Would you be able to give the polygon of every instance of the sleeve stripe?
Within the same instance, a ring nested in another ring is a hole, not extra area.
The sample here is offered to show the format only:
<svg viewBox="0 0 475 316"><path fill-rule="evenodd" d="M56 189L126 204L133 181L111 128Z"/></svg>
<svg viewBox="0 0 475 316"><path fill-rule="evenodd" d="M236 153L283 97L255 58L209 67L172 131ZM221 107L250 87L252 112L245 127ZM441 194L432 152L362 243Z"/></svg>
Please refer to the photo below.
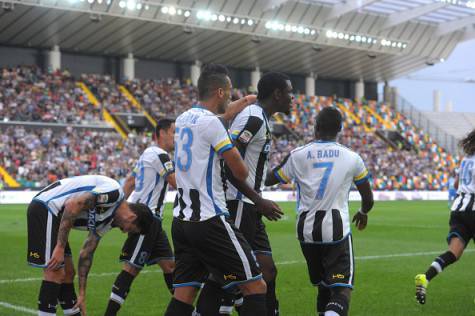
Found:
<svg viewBox="0 0 475 316"><path fill-rule="evenodd" d="M274 174L278 180L282 183L287 183L291 182L289 178L283 173L282 169L279 169L274 171Z"/></svg>
<svg viewBox="0 0 475 316"><path fill-rule="evenodd" d="M219 155L220 154L221 154L233 148L234 146L234 145L229 143L229 144L226 145L217 151Z"/></svg>
<svg viewBox="0 0 475 316"><path fill-rule="evenodd" d="M221 150L222 147L223 149L223 147L228 145L232 143L231 142L229 138L227 136L226 139L216 145L214 149L216 150L214 151L218 151L217 152Z"/></svg>
<svg viewBox="0 0 475 316"><path fill-rule="evenodd" d="M368 176L368 170L365 169L362 173L355 177L354 176L354 181L358 181Z"/></svg>
<svg viewBox="0 0 475 316"><path fill-rule="evenodd" d="M368 173L366 176L358 180L354 180L354 183L357 185L361 184L367 181L368 179L369 181L370 176Z"/></svg>
<svg viewBox="0 0 475 316"><path fill-rule="evenodd" d="M231 134L235 136L237 136L241 133L240 132L239 130L234 130L234 132L233 130Z"/></svg>

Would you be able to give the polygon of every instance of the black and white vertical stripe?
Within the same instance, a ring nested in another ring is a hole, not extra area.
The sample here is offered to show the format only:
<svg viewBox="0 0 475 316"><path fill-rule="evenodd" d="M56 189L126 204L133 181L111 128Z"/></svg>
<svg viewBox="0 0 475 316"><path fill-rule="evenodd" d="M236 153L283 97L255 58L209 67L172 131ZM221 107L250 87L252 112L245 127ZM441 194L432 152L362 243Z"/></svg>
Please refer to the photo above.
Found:
<svg viewBox="0 0 475 316"><path fill-rule="evenodd" d="M475 193L471 193L459 192L456 197L452 205L451 211L475 211L474 207L475 201Z"/></svg>
<svg viewBox="0 0 475 316"><path fill-rule="evenodd" d="M335 209L328 211L323 210L308 212L302 212L299 217L297 223L297 237L301 242L314 243L330 243L342 240L348 235L349 231L345 231L342 218L339 211Z"/></svg>

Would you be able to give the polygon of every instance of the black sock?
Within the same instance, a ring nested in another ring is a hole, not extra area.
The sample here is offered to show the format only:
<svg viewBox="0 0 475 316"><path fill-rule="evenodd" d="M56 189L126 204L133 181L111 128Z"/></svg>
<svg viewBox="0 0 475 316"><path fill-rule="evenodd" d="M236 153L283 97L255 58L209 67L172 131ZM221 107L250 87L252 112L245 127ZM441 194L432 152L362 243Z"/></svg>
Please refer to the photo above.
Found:
<svg viewBox="0 0 475 316"><path fill-rule="evenodd" d="M244 296L244 301L242 306L240 309L240 315L243 316L248 316L267 315L266 310L266 295L264 294L254 294L252 295Z"/></svg>
<svg viewBox="0 0 475 316"><path fill-rule="evenodd" d="M129 292L132 283L134 279L133 275L123 270L118 275L112 288L110 299L104 316L111 316L116 315L119 310L124 302Z"/></svg>
<svg viewBox="0 0 475 316"><path fill-rule="evenodd" d="M332 311L336 313L341 316L347 316L348 314L349 306L349 302L348 298L344 295L340 294L335 294L337 295L332 295L326 307L325 311Z"/></svg>
<svg viewBox="0 0 475 316"><path fill-rule="evenodd" d="M174 294L173 293L173 273L164 273L163 276L168 289L169 289L170 293Z"/></svg>
<svg viewBox="0 0 475 316"><path fill-rule="evenodd" d="M220 315L220 309L225 295L224 291L218 283L211 280L207 280L204 286L201 290L199 296L196 306L196 310L199 315L214 316ZM232 308L233 305L231 301L230 307Z"/></svg>
<svg viewBox="0 0 475 316"><path fill-rule="evenodd" d="M38 310L42 312L56 314L56 308L61 288L61 284L53 282L43 280L42 282L38 299Z"/></svg>
<svg viewBox="0 0 475 316"><path fill-rule="evenodd" d="M267 282L266 303L267 315L270 316L278 316L279 314L278 301L276 297L276 293L275 290L276 286L275 284L275 280L274 280Z"/></svg>
<svg viewBox="0 0 475 316"><path fill-rule="evenodd" d="M444 270L444 268L453 263L457 260L456 256L450 251L448 251L436 258L429 268L425 274L428 281L429 281L435 277L436 275Z"/></svg>
<svg viewBox="0 0 475 316"><path fill-rule="evenodd" d="M330 289L323 286L319 286L318 288L317 303L317 313L320 314L320 313L323 314L325 313L326 305L328 304L330 297L331 294Z"/></svg>
<svg viewBox="0 0 475 316"><path fill-rule="evenodd" d="M69 316L77 316L81 315L80 309L78 308L73 308L74 306L77 302L77 297L75 291L74 284L72 283L63 283L61 286L59 295L58 300L63 310L64 315Z"/></svg>
<svg viewBox="0 0 475 316"><path fill-rule="evenodd" d="M165 316L190 316L193 314L194 308L193 306L177 300L173 297L170 302L166 311Z"/></svg>

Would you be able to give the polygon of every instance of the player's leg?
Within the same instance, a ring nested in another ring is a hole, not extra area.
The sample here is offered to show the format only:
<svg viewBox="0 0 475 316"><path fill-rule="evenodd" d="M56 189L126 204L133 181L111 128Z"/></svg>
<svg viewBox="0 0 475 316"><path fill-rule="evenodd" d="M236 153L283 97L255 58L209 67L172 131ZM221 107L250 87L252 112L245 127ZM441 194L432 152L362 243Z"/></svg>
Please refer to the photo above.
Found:
<svg viewBox="0 0 475 316"><path fill-rule="evenodd" d="M267 316L279 316L279 304L276 295L276 287L277 269L273 259L269 239L262 219L259 215L257 219L256 231L253 242L250 242L267 286L266 300L267 310Z"/></svg>
<svg viewBox="0 0 475 316"><path fill-rule="evenodd" d="M470 230L469 221L473 221L473 215L466 212L452 212L450 220L450 231L447 240L449 244L448 251L447 251L440 255L433 261L424 274L419 274L415 276L416 294L416 299L421 304L425 304L426 301L427 289L429 282L445 269L448 266L454 263L461 257L466 246L473 235Z"/></svg>
<svg viewBox="0 0 475 316"><path fill-rule="evenodd" d="M164 230L161 230L157 237L157 241L151 255L150 262L149 264L153 264L156 260L157 261L163 273L164 280L169 291L173 294L173 272L175 268L175 261L174 254L166 233Z"/></svg>
<svg viewBox="0 0 475 316"><path fill-rule="evenodd" d="M329 288L319 284L318 288L317 301L316 305L317 309L317 315L320 316L324 316L326 307L330 299L331 293Z"/></svg>
<svg viewBox="0 0 475 316"><path fill-rule="evenodd" d="M159 265L163 273L164 280L167 287L171 294L173 294L173 272L175 268L175 261L172 259L163 259L158 262Z"/></svg>
<svg viewBox="0 0 475 316"><path fill-rule="evenodd" d="M326 306L328 304L330 296L330 291L328 287L323 284L323 274L324 270L322 262L324 254L322 251L323 246L315 244L300 243L302 252L306 260L309 277L310 281L314 287L318 287L318 292L316 302L317 315L322 316L324 315Z"/></svg>
<svg viewBox="0 0 475 316"><path fill-rule="evenodd" d="M39 291L38 300L38 311L44 315L56 315L56 310L58 299L65 274L64 266L56 270L47 270L46 267L56 243L57 237L57 232L59 228L59 219L51 214L44 205L36 201L32 201L28 207L27 214L28 243L27 256L27 261L30 266L43 268L43 280Z"/></svg>
<svg viewBox="0 0 475 316"><path fill-rule="evenodd" d="M81 315L80 308L74 308L77 301L77 297L74 286L74 279L76 274L70 248L68 244L65 250L65 275L63 283L61 285L60 292L58 300L63 310L64 315L69 316L76 316Z"/></svg>
<svg viewBox="0 0 475 316"><path fill-rule="evenodd" d="M131 286L136 276L140 273L141 269L137 267L132 265L128 262L125 262L121 271L116 278L113 285L108 304L106 309L105 316L111 316L116 315L122 306L130 291Z"/></svg>
<svg viewBox="0 0 475 316"><path fill-rule="evenodd" d="M351 288L345 287L341 287L337 286L330 289L330 297L328 302L325 308L324 316L347 316L349 311L349 307L351 295Z"/></svg>

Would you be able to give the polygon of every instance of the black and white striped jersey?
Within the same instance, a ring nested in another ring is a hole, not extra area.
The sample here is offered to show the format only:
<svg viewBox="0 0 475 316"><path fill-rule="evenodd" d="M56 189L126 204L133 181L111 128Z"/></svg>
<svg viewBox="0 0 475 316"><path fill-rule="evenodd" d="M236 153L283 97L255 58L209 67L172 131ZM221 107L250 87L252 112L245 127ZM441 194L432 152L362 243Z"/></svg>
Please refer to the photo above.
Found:
<svg viewBox="0 0 475 316"><path fill-rule="evenodd" d="M351 233L349 216L348 197L352 183L361 183L368 180L369 175L363 161L359 155L346 147L334 142L315 141L292 151L274 171L275 176L283 183L288 183L294 180L297 187L297 208L298 212L297 229L297 237L301 242L312 243L330 243L337 242L347 237Z"/></svg>
<svg viewBox="0 0 475 316"><path fill-rule="evenodd" d="M234 142L239 144L238 148L245 163L249 170L249 175L246 182L257 192L262 192L263 178L266 175L268 166L268 158L271 145L272 137L267 117L262 108L258 104L254 104L247 107L237 115L230 127L231 136ZM254 204L239 192L232 184L228 182L227 187L226 196L227 200L243 200L248 203Z"/></svg>
<svg viewBox="0 0 475 316"><path fill-rule="evenodd" d="M152 211L155 211L155 215L161 218L163 217L164 200L168 187L167 176L175 171L172 161L171 161L167 152L157 146L151 146L146 149L137 162L132 174L135 178L135 188L128 199L129 202L146 204Z"/></svg>
<svg viewBox="0 0 475 316"><path fill-rule="evenodd" d="M474 203L475 201L475 155L466 157L462 160L459 173L459 178L458 189L456 197L452 205L451 210L454 211L475 211Z"/></svg>
<svg viewBox="0 0 475 316"><path fill-rule="evenodd" d="M100 175L86 175L62 179L46 187L35 196L33 200L37 201L43 204L53 216L58 216L63 211L65 203L69 198L89 192L96 196L96 207L86 212L82 212L74 222L74 229L95 231L94 232L101 236L113 227L111 225L116 210L123 200L124 194L118 182L108 177Z"/></svg>
<svg viewBox="0 0 475 316"><path fill-rule="evenodd" d="M175 174L178 191L174 209L174 217L187 221L203 221L218 215L229 214L226 205L222 175L221 156L224 152L233 148L229 135L222 122L211 111L199 106L193 106L193 108L183 113L176 119L175 142Z"/></svg>

